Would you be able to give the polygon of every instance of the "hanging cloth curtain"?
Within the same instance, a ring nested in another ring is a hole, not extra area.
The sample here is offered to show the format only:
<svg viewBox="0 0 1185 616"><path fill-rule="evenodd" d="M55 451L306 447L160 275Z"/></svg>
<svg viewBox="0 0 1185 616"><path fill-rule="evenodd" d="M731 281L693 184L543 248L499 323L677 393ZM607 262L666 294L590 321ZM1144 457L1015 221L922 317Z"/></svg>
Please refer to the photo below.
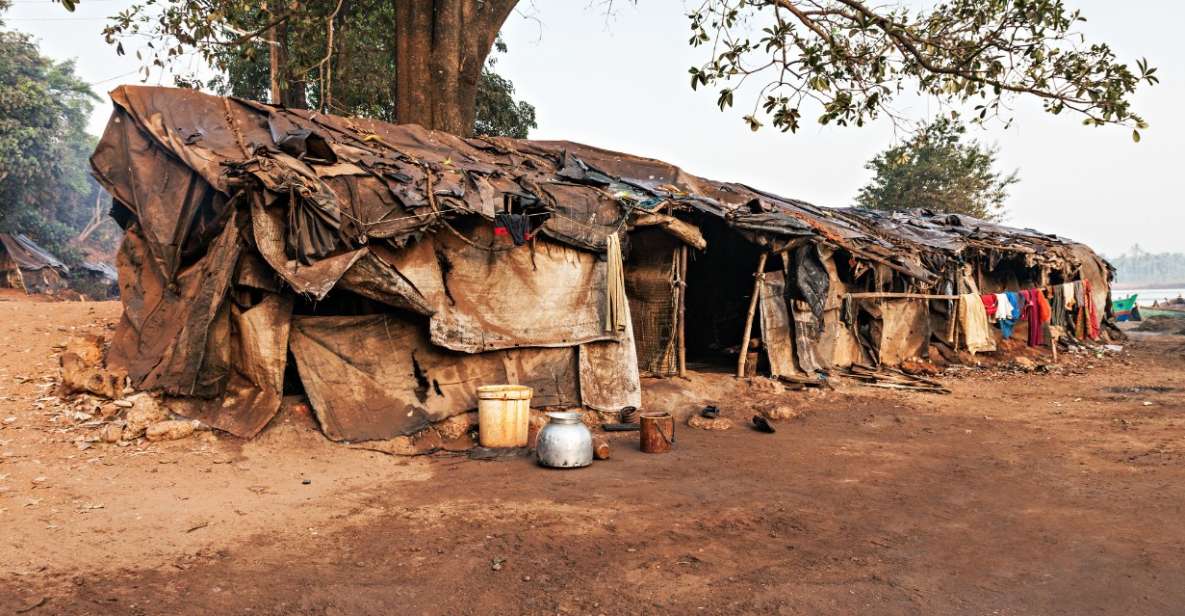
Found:
<svg viewBox="0 0 1185 616"><path fill-rule="evenodd" d="M606 277L606 303L604 331L614 333L623 332L625 328L625 319L629 318L628 308L625 290L625 284L620 241L617 234L611 234L606 239L607 258Z"/></svg>
<svg viewBox="0 0 1185 616"><path fill-rule="evenodd" d="M958 317L967 350L973 354L978 352L993 351L997 347L990 333L986 310L981 297L977 294L963 294L959 303Z"/></svg>

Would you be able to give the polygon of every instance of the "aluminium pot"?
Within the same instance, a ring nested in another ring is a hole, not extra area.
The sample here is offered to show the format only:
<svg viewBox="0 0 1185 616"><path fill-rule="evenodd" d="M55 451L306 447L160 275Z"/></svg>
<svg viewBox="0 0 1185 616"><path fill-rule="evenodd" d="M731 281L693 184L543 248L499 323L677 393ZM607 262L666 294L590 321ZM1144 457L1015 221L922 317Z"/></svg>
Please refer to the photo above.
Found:
<svg viewBox="0 0 1185 616"><path fill-rule="evenodd" d="M582 414L577 412L552 412L547 414L549 421L539 432L537 443L537 458L540 465L555 468L576 468L591 465L594 452L592 434L582 421Z"/></svg>

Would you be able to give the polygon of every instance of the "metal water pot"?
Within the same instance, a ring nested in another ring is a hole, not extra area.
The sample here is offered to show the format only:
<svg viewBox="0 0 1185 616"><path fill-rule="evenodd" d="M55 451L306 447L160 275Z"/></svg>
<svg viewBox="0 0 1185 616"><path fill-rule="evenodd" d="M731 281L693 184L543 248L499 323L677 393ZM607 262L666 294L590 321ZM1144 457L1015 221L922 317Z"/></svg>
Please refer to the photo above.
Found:
<svg viewBox="0 0 1185 616"><path fill-rule="evenodd" d="M576 412L548 412L549 422L539 432L536 446L538 462L544 466L556 468L576 468L590 465L593 459L593 447L592 434L581 420L583 414Z"/></svg>

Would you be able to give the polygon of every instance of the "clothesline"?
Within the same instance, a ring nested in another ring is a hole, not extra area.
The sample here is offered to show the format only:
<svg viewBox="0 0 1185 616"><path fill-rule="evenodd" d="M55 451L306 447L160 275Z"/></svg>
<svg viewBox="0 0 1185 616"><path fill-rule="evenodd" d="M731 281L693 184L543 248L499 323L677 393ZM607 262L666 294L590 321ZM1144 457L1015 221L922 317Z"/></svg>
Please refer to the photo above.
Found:
<svg viewBox="0 0 1185 616"><path fill-rule="evenodd" d="M843 298L860 299L915 299L938 300L947 300L956 301L961 299L962 295L940 294L910 293L904 292L857 292L855 293L845 293ZM1080 283L1083 281L1080 280L1054 284L1073 284ZM1045 287L1030 287L1033 288L1053 288L1052 284ZM998 291L990 294L1001 293L1006 293L1010 291ZM1022 291L1018 290L1010 292L1018 293ZM989 293L979 293L985 295Z"/></svg>

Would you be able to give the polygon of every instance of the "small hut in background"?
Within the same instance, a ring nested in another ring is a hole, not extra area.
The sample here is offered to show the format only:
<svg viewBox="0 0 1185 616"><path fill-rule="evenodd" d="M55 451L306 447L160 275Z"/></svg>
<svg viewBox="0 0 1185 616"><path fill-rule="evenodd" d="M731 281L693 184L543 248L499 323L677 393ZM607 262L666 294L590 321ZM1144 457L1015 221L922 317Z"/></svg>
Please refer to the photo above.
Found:
<svg viewBox="0 0 1185 616"><path fill-rule="evenodd" d="M0 270L4 271L3 286L20 289L29 294L53 294L68 288L64 277L70 273L69 268L56 257L38 245L24 234L0 233Z"/></svg>

